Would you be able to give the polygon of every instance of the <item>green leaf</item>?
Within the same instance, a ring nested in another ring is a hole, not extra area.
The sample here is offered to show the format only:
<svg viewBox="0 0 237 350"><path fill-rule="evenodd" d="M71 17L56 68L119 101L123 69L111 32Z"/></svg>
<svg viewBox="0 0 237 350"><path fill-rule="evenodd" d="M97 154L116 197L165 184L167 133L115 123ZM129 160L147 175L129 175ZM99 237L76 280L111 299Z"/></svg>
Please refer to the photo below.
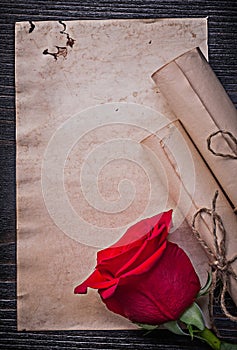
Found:
<svg viewBox="0 0 237 350"><path fill-rule="evenodd" d="M194 335L195 338L201 339L208 343L213 350L220 350L221 348L221 342L211 330L205 327L205 329L201 331L196 332Z"/></svg>
<svg viewBox="0 0 237 350"><path fill-rule="evenodd" d="M192 325L196 327L200 330L204 330L205 326L205 325L201 309L200 308L196 303L193 303L182 315L180 318L180 322L181 321L187 325Z"/></svg>
<svg viewBox="0 0 237 350"><path fill-rule="evenodd" d="M145 330L151 331L156 329L160 326L156 325L151 325L147 324L139 323L134 322L134 324L135 324L139 327Z"/></svg>
<svg viewBox="0 0 237 350"><path fill-rule="evenodd" d="M237 350L237 344L233 344L222 342L221 341L221 345L220 350Z"/></svg>
<svg viewBox="0 0 237 350"><path fill-rule="evenodd" d="M163 324L163 326L173 333L175 334L182 335L189 335L183 331L179 325L177 321L169 321L171 322L167 322Z"/></svg>
<svg viewBox="0 0 237 350"><path fill-rule="evenodd" d="M211 272L208 272L208 275L207 280L205 286L202 287L197 296L198 297L208 294L210 288L212 283L212 276Z"/></svg>

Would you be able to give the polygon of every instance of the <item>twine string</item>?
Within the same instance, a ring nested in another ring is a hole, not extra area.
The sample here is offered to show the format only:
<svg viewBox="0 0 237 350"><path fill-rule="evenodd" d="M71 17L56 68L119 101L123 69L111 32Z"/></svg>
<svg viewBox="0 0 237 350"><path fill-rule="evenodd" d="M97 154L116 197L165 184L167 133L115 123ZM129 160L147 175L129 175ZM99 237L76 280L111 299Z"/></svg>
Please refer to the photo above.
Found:
<svg viewBox="0 0 237 350"><path fill-rule="evenodd" d="M230 132L228 131L221 130L214 132L208 136L207 141L207 147L210 152L216 156L225 157L223 158L237 159L237 140L235 136ZM213 149L211 145L212 138L219 134L221 134L227 142L233 153L233 154L217 152L214 150ZM231 144L229 143L226 137L227 135L230 139L233 145L229 145Z"/></svg>
<svg viewBox="0 0 237 350"><path fill-rule="evenodd" d="M232 277L237 281L237 275L234 271L231 264L237 260L237 254L232 258L228 260L226 257L226 231L221 217L216 211L216 205L218 194L217 190L212 201L212 209L205 208L201 208L194 214L192 224L192 230L199 242L202 246L207 252L210 257L209 265L211 266L212 280L212 284L209 295L209 312L211 320L213 319L214 291L219 280L222 282L221 296L220 300L221 304L221 308L226 317L227 317L232 321L237 322L237 316L232 315L227 309L225 300L225 296L230 282L230 277ZM202 213L209 215L212 220L212 229L214 244L214 250L211 249L207 243L201 236L196 226L197 219ZM222 236L218 240L217 232L217 227Z"/></svg>

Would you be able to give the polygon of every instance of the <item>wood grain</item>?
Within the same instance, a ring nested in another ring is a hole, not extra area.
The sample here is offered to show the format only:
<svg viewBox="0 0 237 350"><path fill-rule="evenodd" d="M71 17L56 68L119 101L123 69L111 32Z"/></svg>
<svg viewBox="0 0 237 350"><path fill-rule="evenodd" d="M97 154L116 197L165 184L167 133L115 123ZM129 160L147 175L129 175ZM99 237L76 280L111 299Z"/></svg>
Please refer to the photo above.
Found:
<svg viewBox="0 0 237 350"><path fill-rule="evenodd" d="M109 1L105 0L95 1L80 1L76 0L62 1L4 0L0 1L0 32L1 40L0 53L1 57L0 64L0 182L1 189L0 194L0 226L1 230L0 245L0 349L35 349L39 350L52 349L136 349L194 349L210 349L207 345L181 337L173 335L165 331L157 331L145 336L142 331L91 331L45 332L16 332L16 227L15 210L16 206L15 175L15 106L14 75L14 25L16 21L63 20L89 19L126 18L204 17L209 16L209 59L211 65L233 102L237 107L237 73L236 69L237 25L237 8L235 0L225 1L202 0L196 1L182 1L170 0L166 1L148 0L123 0ZM237 343L237 336L236 325L224 318L218 305L215 307L216 323L222 336ZM234 312L234 307L229 299L230 309Z"/></svg>

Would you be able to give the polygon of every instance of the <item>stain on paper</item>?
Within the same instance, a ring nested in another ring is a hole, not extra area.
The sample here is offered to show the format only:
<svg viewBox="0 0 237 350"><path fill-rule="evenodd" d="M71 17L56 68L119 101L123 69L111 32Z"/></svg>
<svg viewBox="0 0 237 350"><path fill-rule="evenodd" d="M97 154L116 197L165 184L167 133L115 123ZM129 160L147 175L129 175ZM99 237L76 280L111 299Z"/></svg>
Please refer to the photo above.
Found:
<svg viewBox="0 0 237 350"><path fill-rule="evenodd" d="M53 53L54 52L49 52L48 49L45 49L43 52L44 55L49 55L53 56L55 60L57 60L59 56L63 56L65 59L67 56L67 47L63 47L55 46L57 48L57 52Z"/></svg>
<svg viewBox="0 0 237 350"><path fill-rule="evenodd" d="M35 24L31 21L29 21L30 26L29 33L32 33L33 32L35 28Z"/></svg>
<svg viewBox="0 0 237 350"><path fill-rule="evenodd" d="M63 24L63 30L59 32L62 34L66 35L67 39L66 46L70 46L72 48L75 42L75 41L76 40L71 37L70 36L66 31L66 24L64 22L60 21L59 22L62 26Z"/></svg>
<svg viewBox="0 0 237 350"><path fill-rule="evenodd" d="M66 58L68 54L68 50L67 48L69 45L72 49L76 40L71 37L66 31L67 28L65 23L60 20L59 23L63 26L63 30L60 31L60 34L66 35L67 40L66 42L66 46L59 46L55 45L56 49L57 47L57 52L49 52L48 48L44 50L43 53L45 55L49 55L53 56L55 60L57 60L59 56L64 56L62 57Z"/></svg>

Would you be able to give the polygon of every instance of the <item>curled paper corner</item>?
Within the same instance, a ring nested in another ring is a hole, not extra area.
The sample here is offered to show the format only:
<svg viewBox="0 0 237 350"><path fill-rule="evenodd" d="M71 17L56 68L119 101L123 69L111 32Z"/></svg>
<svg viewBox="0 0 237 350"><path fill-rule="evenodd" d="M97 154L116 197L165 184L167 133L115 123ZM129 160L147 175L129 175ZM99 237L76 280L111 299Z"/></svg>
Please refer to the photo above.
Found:
<svg viewBox="0 0 237 350"><path fill-rule="evenodd" d="M196 51L204 61L208 61L208 53L206 49L205 52L203 48L203 51L200 46L198 47L196 47L182 53L178 56L174 57L174 58L167 62L156 70L151 74L151 78L156 84L157 75L162 71L166 68L165 67L172 65L172 63L177 64L177 60L182 57L185 56L195 54L196 54Z"/></svg>
<svg viewBox="0 0 237 350"><path fill-rule="evenodd" d="M153 133L147 136L142 140L141 139L140 144L143 146L147 146L147 148L153 151L155 151L154 147L157 143L163 151L173 168L173 169L178 177L180 178L179 168L178 163L180 161L175 158L174 153L168 146L167 148L167 143L169 142L169 138L172 137L173 132L174 130L173 128L179 126L177 125L181 122L177 119L176 119L160 129Z"/></svg>

